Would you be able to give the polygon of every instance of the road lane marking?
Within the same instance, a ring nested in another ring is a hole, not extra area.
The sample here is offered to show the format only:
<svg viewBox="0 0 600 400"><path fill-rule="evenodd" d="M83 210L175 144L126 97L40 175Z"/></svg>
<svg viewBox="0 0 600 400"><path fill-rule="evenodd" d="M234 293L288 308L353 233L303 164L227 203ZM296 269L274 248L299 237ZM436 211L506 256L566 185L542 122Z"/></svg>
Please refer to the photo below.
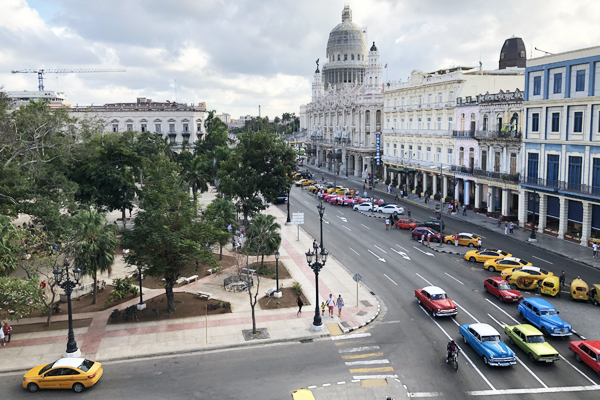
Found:
<svg viewBox="0 0 600 400"><path fill-rule="evenodd" d="M325 220L323 220L324 223L329 224L331 223Z"/></svg>
<svg viewBox="0 0 600 400"><path fill-rule="evenodd" d="M327 387L331 385L330 383L327 383L322 385L323 387Z"/></svg>
<svg viewBox="0 0 600 400"><path fill-rule="evenodd" d="M504 310L498 306L488 299L486 297L486 301L491 304L507 316L511 319L517 324L519 324L519 321L518 321L509 314Z"/></svg>
<svg viewBox="0 0 600 400"><path fill-rule="evenodd" d="M393 372L395 368L391 367L375 367L371 368L360 368L350 369L349 372L352 373L356 373L385 372Z"/></svg>
<svg viewBox="0 0 600 400"><path fill-rule="evenodd" d="M451 275L447 273L444 274L456 281L462 285L463 285L465 284Z"/></svg>
<svg viewBox="0 0 600 400"><path fill-rule="evenodd" d="M505 323L501 322L500 322L494 318L491 314L488 313L487 315L497 324L501 327L503 328L507 325Z"/></svg>
<svg viewBox="0 0 600 400"><path fill-rule="evenodd" d="M550 264L554 264L551 262L546 260L532 255L532 257L545 262Z"/></svg>
<svg viewBox="0 0 600 400"><path fill-rule="evenodd" d="M357 381L363 380L378 379L394 378L398 378L398 375L394 374L390 374L392 375L365 375L353 376L353 379Z"/></svg>
<svg viewBox="0 0 600 400"><path fill-rule="evenodd" d="M361 223L362 226L369 230L371 229L365 225Z"/></svg>
<svg viewBox="0 0 600 400"><path fill-rule="evenodd" d="M418 273L415 274L418 276L431 286L435 286L434 285Z"/></svg>
<svg viewBox="0 0 600 400"><path fill-rule="evenodd" d="M378 350L381 348L378 346L362 346L364 347L359 347L344 349L340 349L339 351L340 355L342 353L350 353L366 351Z"/></svg>
<svg viewBox="0 0 600 400"><path fill-rule="evenodd" d="M385 274L384 275L384 276L397 286L398 286L398 284L388 276Z"/></svg>
<svg viewBox="0 0 600 400"><path fill-rule="evenodd" d="M377 353L371 353L365 354L353 355L341 356L342 359L356 359L374 357L379 357L383 356L383 352L379 352Z"/></svg>
<svg viewBox="0 0 600 400"><path fill-rule="evenodd" d="M360 256L360 254L350 247L348 248L355 253L355 254Z"/></svg>
<svg viewBox="0 0 600 400"><path fill-rule="evenodd" d="M347 383L345 381L341 381L336 383L339 385L341 385Z"/></svg>
<svg viewBox="0 0 600 400"><path fill-rule="evenodd" d="M428 255L429 256L436 257L433 254L422 250L415 246L412 246L416 249L424 254Z"/></svg>
<svg viewBox="0 0 600 400"><path fill-rule="evenodd" d="M338 210L336 210L337 212L343 215L344 215L344 213Z"/></svg>
<svg viewBox="0 0 600 400"><path fill-rule="evenodd" d="M458 305L462 310L474 320L478 323L480 323L480 321L479 321L470 313L463 307L459 305L455 300L454 303Z"/></svg>
<svg viewBox="0 0 600 400"><path fill-rule="evenodd" d="M326 228L324 228L326 231L330 233L330 231Z"/></svg>
<svg viewBox="0 0 600 400"><path fill-rule="evenodd" d="M345 365L349 366L356 365L368 365L385 364L389 364L389 360L385 359L380 359L382 360L369 360L357 361L345 362Z"/></svg>
<svg viewBox="0 0 600 400"><path fill-rule="evenodd" d="M304 200L304 201L308 206L309 203L308 202Z"/></svg>
<svg viewBox="0 0 600 400"><path fill-rule="evenodd" d="M342 227L350 231L352 230L344 225L342 225Z"/></svg>
<svg viewBox="0 0 600 400"><path fill-rule="evenodd" d="M387 252L376 245L373 246L375 247L386 254L387 254Z"/></svg>
<svg viewBox="0 0 600 400"><path fill-rule="evenodd" d="M397 244L395 245L397 246L403 250L408 253L410 251Z"/></svg>
<svg viewBox="0 0 600 400"><path fill-rule="evenodd" d="M600 386L598 385L591 379L579 369L571 363L564 357L560 354L559 353L559 357L563 360L578 372L583 376L589 381L593 384L600 388Z"/></svg>
<svg viewBox="0 0 600 400"><path fill-rule="evenodd" d="M371 333L357 333L353 334L345 335L332 336L331 339L332 340L334 341L339 340L345 340L350 339L367 337L371 336Z"/></svg>
<svg viewBox="0 0 600 400"><path fill-rule="evenodd" d="M381 261L385 263L386 262L385 259L380 257L375 253L370 250L367 251L369 252L373 255L379 259L379 261Z"/></svg>
<svg viewBox="0 0 600 400"><path fill-rule="evenodd" d="M496 389L480 370L475 365L468 356L461 348L457 343L459 349L465 358L469 363L494 392ZM435 323L437 327L441 330L448 339L449 340L453 339L429 313L421 306L420 307L423 312L428 316L431 321ZM454 318L450 318L458 325Z"/></svg>
<svg viewBox="0 0 600 400"><path fill-rule="evenodd" d="M333 343L337 346L341 346L358 345L364 345L370 343L375 343L375 341L373 340L354 340L350 341L344 342L339 342ZM335 336L336 337L340 335Z"/></svg>
<svg viewBox="0 0 600 400"><path fill-rule="evenodd" d="M591 386L575 386L559 387L541 388L519 389L509 389L491 390L471 391L467 391L466 394L472 396L484 396L507 395L530 394L553 393L575 392L586 391L595 391L600 390L600 385L595 384Z"/></svg>
<svg viewBox="0 0 600 400"><path fill-rule="evenodd" d="M528 367L515 355L516 360L535 378L544 388L548 388L548 387L537 375L533 373L529 367Z"/></svg>
<svg viewBox="0 0 600 400"><path fill-rule="evenodd" d="M407 396L411 398L426 398L439 397L443 395L443 393L439 392L415 392L413 393L407 393Z"/></svg>
<svg viewBox="0 0 600 400"><path fill-rule="evenodd" d="M336 215L336 217L343 221L343 222L347 222L347 219L345 217L341 217Z"/></svg>
<svg viewBox="0 0 600 400"><path fill-rule="evenodd" d="M410 257L407 256L406 253L399 251L393 248L391 248L391 250L402 256L405 259L410 260Z"/></svg>

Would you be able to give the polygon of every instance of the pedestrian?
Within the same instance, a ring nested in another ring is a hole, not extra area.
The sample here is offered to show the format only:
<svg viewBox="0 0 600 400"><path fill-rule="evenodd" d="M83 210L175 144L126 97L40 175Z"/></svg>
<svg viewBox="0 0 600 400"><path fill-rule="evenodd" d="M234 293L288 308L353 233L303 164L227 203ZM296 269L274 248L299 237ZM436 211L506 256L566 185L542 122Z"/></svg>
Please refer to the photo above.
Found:
<svg viewBox="0 0 600 400"><path fill-rule="evenodd" d="M505 235L508 234L508 224L509 223L505 222Z"/></svg>
<svg viewBox="0 0 600 400"><path fill-rule="evenodd" d="M0 345L3 346L6 344L5 341L5 335L3 329L0 329Z"/></svg>
<svg viewBox="0 0 600 400"><path fill-rule="evenodd" d="M239 237L238 238L238 247L241 248L242 246L243 245L241 236Z"/></svg>
<svg viewBox="0 0 600 400"><path fill-rule="evenodd" d="M458 247L459 239L459 235L458 231L455 235L455 247Z"/></svg>
<svg viewBox="0 0 600 400"><path fill-rule="evenodd" d="M390 223L390 219L388 218L386 218L385 222L386 230L389 230Z"/></svg>
<svg viewBox="0 0 600 400"><path fill-rule="evenodd" d="M241 231L241 237L244 238L245 236L245 228L242 228Z"/></svg>
<svg viewBox="0 0 600 400"><path fill-rule="evenodd" d="M387 190L388 194L392 193L391 192L391 187L388 183Z"/></svg>
<svg viewBox="0 0 600 400"><path fill-rule="evenodd" d="M5 335L5 339L6 343L10 343L12 334L12 327L7 323L9 322L5 322L3 329L2 329Z"/></svg>
<svg viewBox="0 0 600 400"><path fill-rule="evenodd" d="M230 224L228 224L227 229L230 234L232 231L232 225Z"/></svg>
<svg viewBox="0 0 600 400"><path fill-rule="evenodd" d="M303 301L302 300L300 295L298 295L297 300L297 304L299 308L297 314L297 316L301 314L302 312Z"/></svg>
<svg viewBox="0 0 600 400"><path fill-rule="evenodd" d="M427 204L429 199L429 195L426 193L424 197L424 203Z"/></svg>
<svg viewBox="0 0 600 400"><path fill-rule="evenodd" d="M325 302L322 302L321 307L322 315L323 317L326 309L326 307Z"/></svg>
<svg viewBox="0 0 600 400"><path fill-rule="evenodd" d="M344 306L344 302L343 299L340 294L337 300L338 314L339 317L341 318L342 307Z"/></svg>
<svg viewBox="0 0 600 400"><path fill-rule="evenodd" d="M366 187L364 183L363 184L363 189L364 191Z"/></svg>
<svg viewBox="0 0 600 400"><path fill-rule="evenodd" d="M335 301L331 293L326 301L329 311L329 315L333 318L333 310L335 305Z"/></svg>
<svg viewBox="0 0 600 400"><path fill-rule="evenodd" d="M400 191L400 197L403 198L404 198L404 191L402 188Z"/></svg>
<svg viewBox="0 0 600 400"><path fill-rule="evenodd" d="M559 284L561 290L564 286L565 282L565 274L564 270L561 270L561 273L559 279Z"/></svg>
<svg viewBox="0 0 600 400"><path fill-rule="evenodd" d="M463 216L467 216L466 204L465 206L464 203L462 207L463 215Z"/></svg>
<svg viewBox="0 0 600 400"><path fill-rule="evenodd" d="M514 233L514 224L512 221L509 226L509 233L512 234Z"/></svg>
<svg viewBox="0 0 600 400"><path fill-rule="evenodd" d="M421 194L422 193L418 192L418 202L421 203Z"/></svg>
<svg viewBox="0 0 600 400"><path fill-rule="evenodd" d="M411 211L412 210L408 209L407 214L408 218L411 218Z"/></svg>
<svg viewBox="0 0 600 400"><path fill-rule="evenodd" d="M44 279L40 284L40 288L45 289L47 286L47 284Z"/></svg>
<svg viewBox="0 0 600 400"><path fill-rule="evenodd" d="M499 228L501 227L502 217L502 216L498 219L497 223L497 227Z"/></svg>
<svg viewBox="0 0 600 400"><path fill-rule="evenodd" d="M448 214L451 214L453 209L453 207L452 203L449 203L448 208Z"/></svg>
<svg viewBox="0 0 600 400"><path fill-rule="evenodd" d="M398 192L395 192L395 196L394 200L399 200Z"/></svg>
<svg viewBox="0 0 600 400"><path fill-rule="evenodd" d="M593 258L598 258L598 244L599 243L593 242L592 249L593 247Z"/></svg>
<svg viewBox="0 0 600 400"><path fill-rule="evenodd" d="M236 239L235 241L235 237L232 237L232 244L233 250L236 250L237 244Z"/></svg>
<svg viewBox="0 0 600 400"><path fill-rule="evenodd" d="M364 192L364 196L362 197L367 198L368 195L366 189Z"/></svg>
<svg viewBox="0 0 600 400"><path fill-rule="evenodd" d="M312 246L315 253L316 253L318 245L316 241L316 240L317 239L313 240L313 242Z"/></svg>
<svg viewBox="0 0 600 400"><path fill-rule="evenodd" d="M481 238L478 238L477 245L477 249L480 250L481 250L481 245L482 243Z"/></svg>
<svg viewBox="0 0 600 400"><path fill-rule="evenodd" d="M319 246L317 247L316 256L316 261L319 261L319 257L321 252L321 247Z"/></svg>
<svg viewBox="0 0 600 400"><path fill-rule="evenodd" d="M428 232L427 237L427 242L428 246L430 246L431 236L431 232Z"/></svg>

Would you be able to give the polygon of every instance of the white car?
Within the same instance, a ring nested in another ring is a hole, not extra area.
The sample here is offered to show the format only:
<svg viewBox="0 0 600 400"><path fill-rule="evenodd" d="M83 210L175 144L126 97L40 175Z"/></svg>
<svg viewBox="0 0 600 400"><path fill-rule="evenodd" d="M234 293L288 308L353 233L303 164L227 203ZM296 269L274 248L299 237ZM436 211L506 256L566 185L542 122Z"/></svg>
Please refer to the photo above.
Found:
<svg viewBox="0 0 600 400"><path fill-rule="evenodd" d="M356 211L372 211L373 209L372 203L366 202L365 203L357 204L353 206L353 210Z"/></svg>
<svg viewBox="0 0 600 400"><path fill-rule="evenodd" d="M378 207L378 212L383 213L398 215L404 213L404 208L400 206L392 204L389 204L382 207Z"/></svg>

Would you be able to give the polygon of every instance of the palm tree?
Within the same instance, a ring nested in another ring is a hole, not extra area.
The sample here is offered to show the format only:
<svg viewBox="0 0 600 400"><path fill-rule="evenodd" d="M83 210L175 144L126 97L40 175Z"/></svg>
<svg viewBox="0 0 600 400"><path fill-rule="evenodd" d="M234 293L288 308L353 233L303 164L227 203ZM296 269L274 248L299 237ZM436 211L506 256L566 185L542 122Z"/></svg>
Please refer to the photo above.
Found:
<svg viewBox="0 0 600 400"><path fill-rule="evenodd" d="M75 227L75 241L74 266L80 268L84 273L92 276L94 281L93 300L93 304L96 304L97 298L97 274L106 272L110 275L112 271L118 240L116 234L113 224L107 224L106 215L95 210L82 210L73 218Z"/></svg>
<svg viewBox="0 0 600 400"><path fill-rule="evenodd" d="M198 155L193 158L186 171L186 179L192 190L192 194L194 203L194 209L197 215L197 191L203 192L208 190L208 183L210 179L208 172L211 168L205 164L207 164L205 157Z"/></svg>
<svg viewBox="0 0 600 400"><path fill-rule="evenodd" d="M247 237L246 246L249 251L257 256L261 255L261 266L264 266L264 256L272 254L280 247L281 241L281 236L279 230L282 227L276 222L276 218L272 215L264 214L256 214L250 222L246 231Z"/></svg>

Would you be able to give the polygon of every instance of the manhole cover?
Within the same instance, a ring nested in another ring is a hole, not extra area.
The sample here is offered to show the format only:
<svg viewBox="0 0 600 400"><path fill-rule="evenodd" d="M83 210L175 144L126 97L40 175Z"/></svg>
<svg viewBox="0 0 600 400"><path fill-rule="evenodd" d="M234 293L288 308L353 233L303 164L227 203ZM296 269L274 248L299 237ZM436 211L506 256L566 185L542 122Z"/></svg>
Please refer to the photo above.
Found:
<svg viewBox="0 0 600 400"><path fill-rule="evenodd" d="M351 326L347 323L349 322L343 321L342 320L341 325L342 325L347 328L348 328Z"/></svg>
<svg viewBox="0 0 600 400"><path fill-rule="evenodd" d="M360 302L364 305L364 306L369 307L373 305L368 301L364 300Z"/></svg>
<svg viewBox="0 0 600 400"><path fill-rule="evenodd" d="M363 316L367 314L365 311L360 311L355 315L359 316Z"/></svg>
<svg viewBox="0 0 600 400"><path fill-rule="evenodd" d="M481 291L478 289L474 289L471 291L478 293Z"/></svg>

